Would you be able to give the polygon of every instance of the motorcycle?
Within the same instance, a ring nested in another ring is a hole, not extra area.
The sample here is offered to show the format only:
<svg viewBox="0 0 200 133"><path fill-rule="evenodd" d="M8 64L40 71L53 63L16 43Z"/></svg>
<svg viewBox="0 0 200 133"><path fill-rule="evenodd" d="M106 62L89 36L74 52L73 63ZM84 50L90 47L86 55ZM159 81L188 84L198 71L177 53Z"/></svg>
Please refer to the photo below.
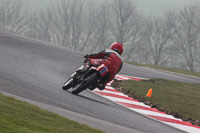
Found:
<svg viewBox="0 0 200 133"><path fill-rule="evenodd" d="M102 59L95 59L87 58L84 62L84 63L77 71L73 73L70 77L64 84L62 87L63 90L67 90L71 88L72 88L72 94L74 94L76 95L83 91L87 89L92 90L93 90L98 87L99 89L100 87L98 86L102 86L102 82L106 77L107 72L108 74L108 69L106 65L102 64Z"/></svg>

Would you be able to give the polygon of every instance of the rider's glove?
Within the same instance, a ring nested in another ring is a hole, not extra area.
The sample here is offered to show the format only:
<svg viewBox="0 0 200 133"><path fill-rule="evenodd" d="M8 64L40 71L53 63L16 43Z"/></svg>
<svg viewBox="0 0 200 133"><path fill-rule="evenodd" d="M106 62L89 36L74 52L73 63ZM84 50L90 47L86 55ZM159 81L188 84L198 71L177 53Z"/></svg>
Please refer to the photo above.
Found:
<svg viewBox="0 0 200 133"><path fill-rule="evenodd" d="M88 54L87 53L84 57L84 58L88 58Z"/></svg>
<svg viewBox="0 0 200 133"><path fill-rule="evenodd" d="M88 58L85 58L84 62L85 64L88 60Z"/></svg>

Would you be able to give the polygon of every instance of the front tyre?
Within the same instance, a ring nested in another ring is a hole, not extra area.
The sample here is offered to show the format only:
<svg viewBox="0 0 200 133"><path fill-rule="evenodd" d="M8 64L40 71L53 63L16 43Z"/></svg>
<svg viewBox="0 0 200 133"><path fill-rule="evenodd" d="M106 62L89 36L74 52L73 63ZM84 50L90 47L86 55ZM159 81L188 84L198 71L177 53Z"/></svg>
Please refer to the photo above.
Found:
<svg viewBox="0 0 200 133"><path fill-rule="evenodd" d="M85 78L87 79L83 79L86 81L84 81L75 88L72 92L72 94L75 94L76 95L84 90L92 85L96 84L99 78L99 74L96 72L92 74L87 77Z"/></svg>
<svg viewBox="0 0 200 133"><path fill-rule="evenodd" d="M73 78L72 77L70 78L66 81L62 87L63 90L67 90L72 87L73 83Z"/></svg>

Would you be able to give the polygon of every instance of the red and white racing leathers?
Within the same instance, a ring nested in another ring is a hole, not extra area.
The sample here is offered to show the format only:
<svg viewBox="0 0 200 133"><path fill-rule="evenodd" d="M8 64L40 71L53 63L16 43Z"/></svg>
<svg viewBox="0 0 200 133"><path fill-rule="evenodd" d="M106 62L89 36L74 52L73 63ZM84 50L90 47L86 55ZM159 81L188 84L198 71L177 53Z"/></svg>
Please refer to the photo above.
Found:
<svg viewBox="0 0 200 133"><path fill-rule="evenodd" d="M112 80L115 76L121 69L123 64L122 58L118 52L108 49L107 49L105 50L104 50L98 53L94 53L90 54L87 56L88 58L97 59L103 59L102 61L102 65L103 63L106 67L107 65L107 67L109 75L108 73L109 76L105 79L107 80L103 82L105 83L106 81L106 83Z"/></svg>

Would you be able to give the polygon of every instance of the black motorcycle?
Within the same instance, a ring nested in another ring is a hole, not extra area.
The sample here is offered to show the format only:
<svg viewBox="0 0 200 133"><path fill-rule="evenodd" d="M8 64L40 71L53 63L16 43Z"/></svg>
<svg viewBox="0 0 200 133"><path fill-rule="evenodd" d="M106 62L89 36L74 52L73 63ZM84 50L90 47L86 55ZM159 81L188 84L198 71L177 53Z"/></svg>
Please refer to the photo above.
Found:
<svg viewBox="0 0 200 133"><path fill-rule="evenodd" d="M83 91L87 89L93 90L98 87L100 89L104 89L105 86L102 83L102 82L105 78L108 72L108 67L103 64L102 63L102 59L91 59L89 58L85 60L83 65L74 73L71 76L64 84L62 87L63 90L67 90L71 88L73 88L72 93L76 95Z"/></svg>

